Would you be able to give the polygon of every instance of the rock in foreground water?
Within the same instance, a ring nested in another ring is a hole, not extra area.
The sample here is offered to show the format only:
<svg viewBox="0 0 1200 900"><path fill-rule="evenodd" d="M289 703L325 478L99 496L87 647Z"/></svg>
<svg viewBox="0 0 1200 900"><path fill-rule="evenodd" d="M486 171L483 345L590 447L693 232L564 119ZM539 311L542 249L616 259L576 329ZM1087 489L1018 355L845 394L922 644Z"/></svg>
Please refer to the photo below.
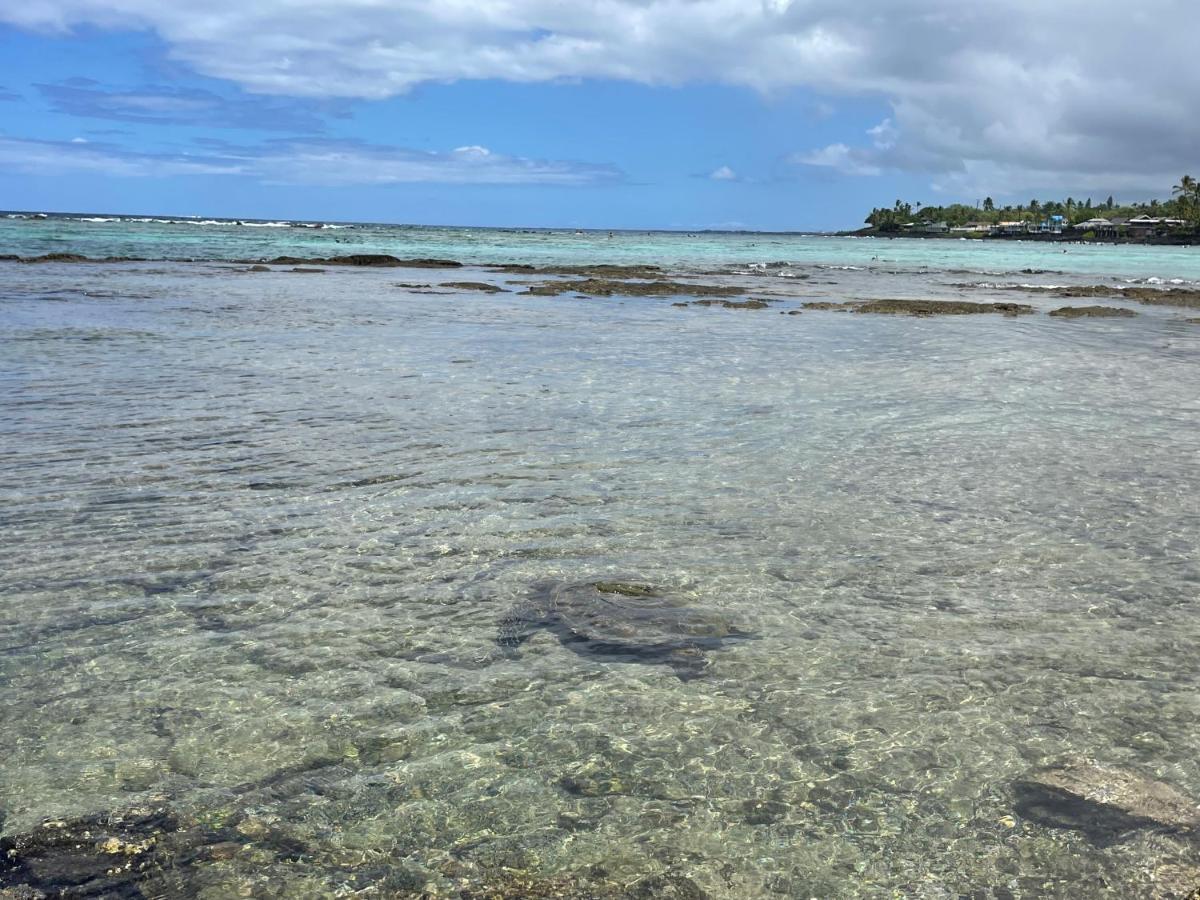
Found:
<svg viewBox="0 0 1200 900"><path fill-rule="evenodd" d="M1197 801L1170 785L1130 770L1102 765L1083 759L1072 759L1062 764L1034 771L1014 785L1017 812L1025 818L1050 827L1080 830L1099 843L1110 843L1130 831L1149 828L1179 833L1192 833L1200 829L1200 806Z"/></svg>
<svg viewBox="0 0 1200 900"><path fill-rule="evenodd" d="M511 610L499 624L498 643L513 651L541 628L550 631L569 649L582 655L602 656L615 661L669 665L683 681L700 676L708 666L706 651L719 649L730 641L751 636L718 611L693 606L652 586L633 582L608 581L568 583L543 581L534 585L527 600Z"/></svg>

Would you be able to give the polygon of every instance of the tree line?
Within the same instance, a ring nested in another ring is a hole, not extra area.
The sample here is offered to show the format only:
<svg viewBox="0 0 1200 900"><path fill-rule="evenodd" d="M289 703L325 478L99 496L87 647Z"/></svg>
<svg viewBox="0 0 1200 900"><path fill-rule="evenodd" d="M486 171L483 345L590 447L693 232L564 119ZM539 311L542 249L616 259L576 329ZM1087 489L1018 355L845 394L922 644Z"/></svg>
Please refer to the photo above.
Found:
<svg viewBox="0 0 1200 900"><path fill-rule="evenodd" d="M1031 200L1026 204L997 206L990 196L975 205L956 203L943 206L925 206L920 203L913 204L898 199L891 208L883 207L873 209L864 221L882 232L896 230L909 223L926 224L943 222L952 228L973 223L992 225L1007 221L1040 222L1052 216L1062 216L1066 224L1074 225L1095 217L1116 217L1133 218L1143 214L1155 217L1176 218L1188 221L1194 227L1200 227L1200 183L1190 175L1184 175L1172 189L1172 199L1164 201L1153 199L1143 202L1118 204L1112 196L1096 204L1091 198L1079 199L1068 197L1064 200Z"/></svg>

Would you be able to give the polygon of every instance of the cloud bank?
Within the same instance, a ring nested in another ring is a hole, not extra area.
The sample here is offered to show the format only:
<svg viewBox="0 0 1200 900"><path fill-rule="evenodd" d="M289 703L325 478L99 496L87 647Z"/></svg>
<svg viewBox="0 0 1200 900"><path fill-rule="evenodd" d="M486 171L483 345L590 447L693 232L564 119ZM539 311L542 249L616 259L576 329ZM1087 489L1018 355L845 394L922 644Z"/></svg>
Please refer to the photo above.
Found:
<svg viewBox="0 0 1200 900"><path fill-rule="evenodd" d="M492 185L536 184L578 186L622 180L621 173L614 168L573 162L536 160L498 154L479 146L462 147L442 154L348 140L280 140L247 147L214 140L204 141L204 153L155 153L131 151L116 145L75 139L68 141L43 141L0 137L0 165L32 174L91 173L120 177L163 177L190 175L251 177L266 183L333 186L426 183Z"/></svg>
<svg viewBox="0 0 1200 900"><path fill-rule="evenodd" d="M965 186L984 176L1019 183L1038 179L1159 183L1195 165L1200 126L1192 101L1200 92L1200 66L1195 65L1195 35L1200 33L1200 6L1189 0L1133 4L1119 0L1010 0L1004 4L950 0L862 0L851 5L841 0L506 0L305 0L217 0L184 4L150 0L29 0L0 7L0 21L51 32L81 25L152 30L166 43L172 56L206 75L230 80L253 92L301 97L383 98L424 83L486 78L524 82L593 78L664 84L718 81L768 92L802 85L830 98L847 95L877 95L892 106L887 136L864 135L861 143L802 149L796 161L862 175L889 170L932 173L940 184Z"/></svg>
<svg viewBox="0 0 1200 900"><path fill-rule="evenodd" d="M234 128L311 133L324 131L324 121L304 103L257 96L230 98L204 89L154 85L125 90L104 89L88 79L77 79L55 84L38 83L33 86L55 111L74 116L144 124L171 124L201 127Z"/></svg>

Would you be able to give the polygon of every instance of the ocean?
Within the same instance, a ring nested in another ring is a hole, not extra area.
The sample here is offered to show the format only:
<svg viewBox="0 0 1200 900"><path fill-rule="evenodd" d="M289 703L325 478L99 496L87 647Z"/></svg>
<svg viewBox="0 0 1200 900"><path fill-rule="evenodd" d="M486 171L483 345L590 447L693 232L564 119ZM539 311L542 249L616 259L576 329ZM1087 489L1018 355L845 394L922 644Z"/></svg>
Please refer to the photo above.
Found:
<svg viewBox="0 0 1200 900"><path fill-rule="evenodd" d="M297 225L96 216L0 219L0 254L139 258L124 262L0 261L0 591L1 809L10 862L0 884L100 884L117 896L865 898L1185 897L1199 885L1200 594L1200 312L1186 304L1200 285L1198 249L785 235ZM973 315L871 315L871 299L999 304ZM459 267L342 266L322 260L353 253L459 261ZM1095 304L1132 314L1068 319L1048 311ZM672 283L640 297L636 284Z"/></svg>

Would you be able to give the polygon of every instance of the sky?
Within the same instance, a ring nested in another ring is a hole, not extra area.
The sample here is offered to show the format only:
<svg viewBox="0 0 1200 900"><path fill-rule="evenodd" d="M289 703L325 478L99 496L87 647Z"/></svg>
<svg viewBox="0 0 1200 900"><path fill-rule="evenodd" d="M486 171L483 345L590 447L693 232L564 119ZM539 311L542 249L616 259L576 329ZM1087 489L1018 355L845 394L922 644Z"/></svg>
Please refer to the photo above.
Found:
<svg viewBox="0 0 1200 900"><path fill-rule="evenodd" d="M522 0L25 0L0 4L0 209L509 226L796 230L856 228L872 207L902 199L917 204L1116 196L1119 201L1165 198L1183 173L1200 174L1199 4L1192 0L1006 0Z"/></svg>

